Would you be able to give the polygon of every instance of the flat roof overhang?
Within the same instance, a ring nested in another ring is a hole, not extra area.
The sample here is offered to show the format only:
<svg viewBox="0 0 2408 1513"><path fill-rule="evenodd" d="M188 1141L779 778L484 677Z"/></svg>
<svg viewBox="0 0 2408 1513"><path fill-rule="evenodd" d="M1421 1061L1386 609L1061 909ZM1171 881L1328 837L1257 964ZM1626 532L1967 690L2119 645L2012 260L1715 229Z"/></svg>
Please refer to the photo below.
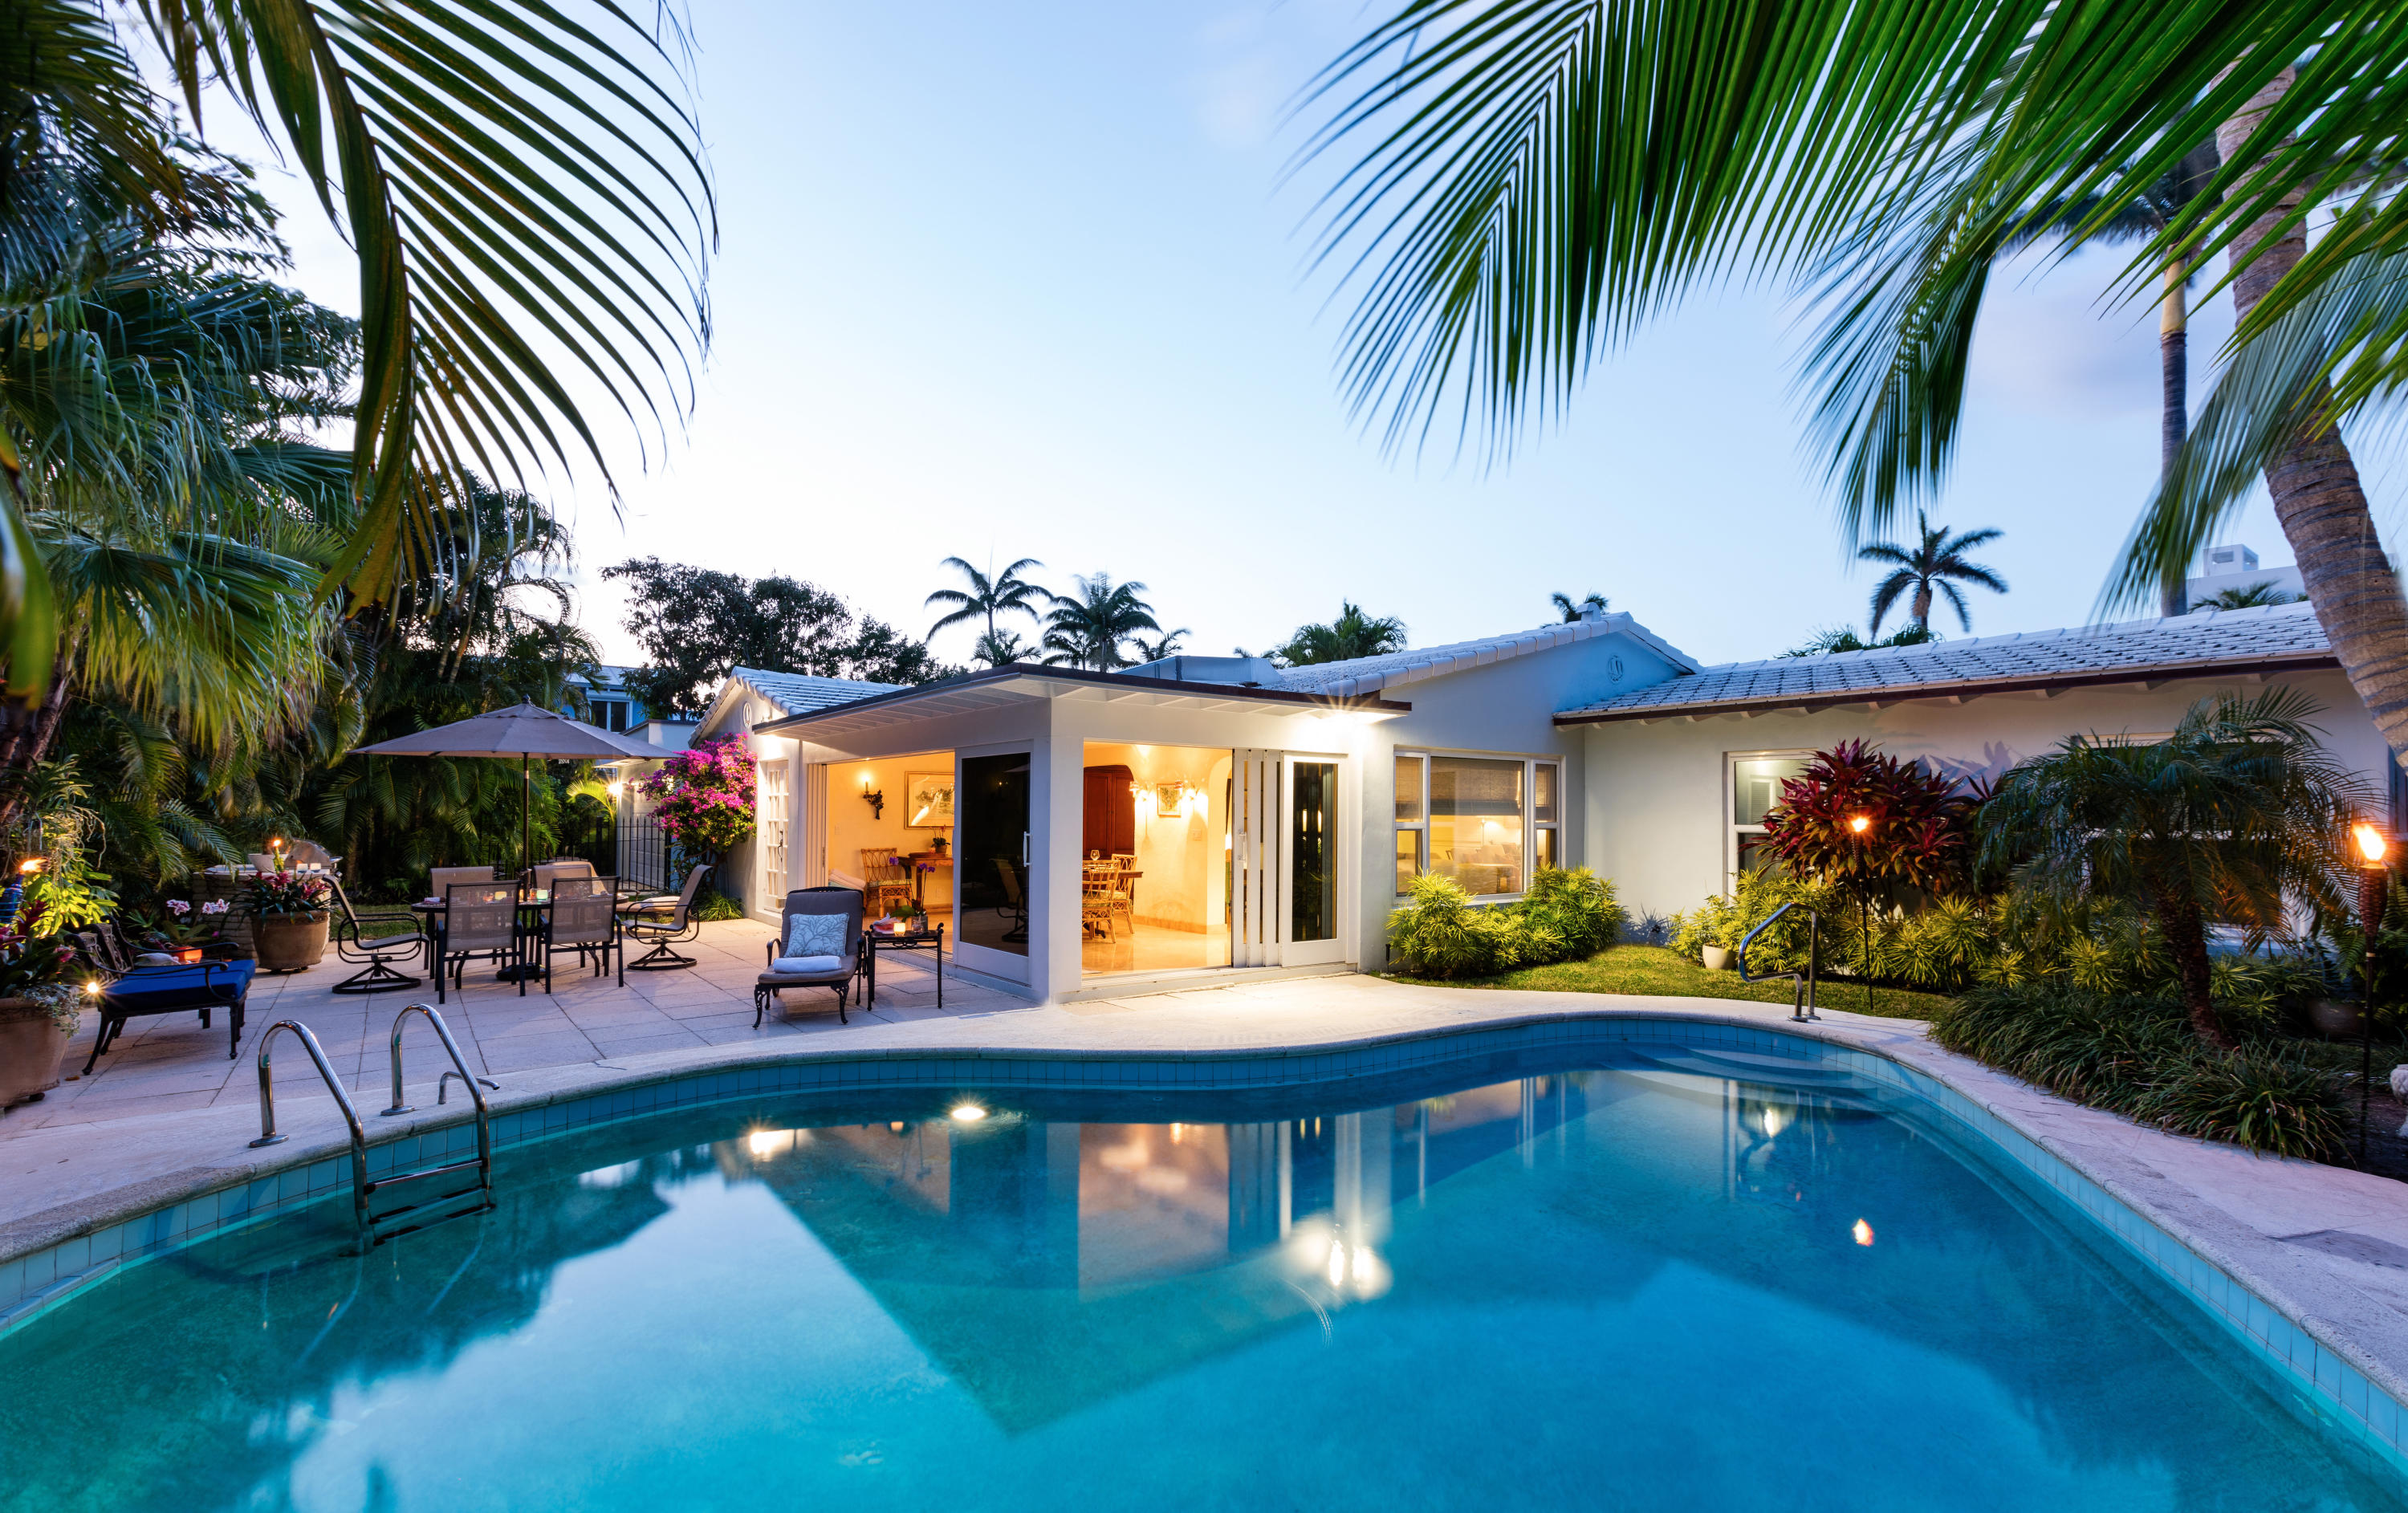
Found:
<svg viewBox="0 0 2408 1513"><path fill-rule="evenodd" d="M924 685L763 721L751 728L757 734L794 735L818 741L924 720L970 714L1035 701L1066 698L1143 707L1313 714L1348 712L1368 720L1387 720L1411 711L1411 703L1370 696L1342 697L1248 686L1180 682L1039 664L1011 664Z"/></svg>
<svg viewBox="0 0 2408 1513"><path fill-rule="evenodd" d="M2023 693L2055 694L2085 688L2127 687L2146 692L2172 682L2338 669L2338 660L2329 652L2210 663L2186 662L2017 678L1982 678L1813 692L1810 693L1710 701L1691 701L1556 714L1552 721L1558 726L1700 720L1729 714L1808 713L1854 707L1880 707L1916 701L1939 701L1960 704L1984 696Z"/></svg>

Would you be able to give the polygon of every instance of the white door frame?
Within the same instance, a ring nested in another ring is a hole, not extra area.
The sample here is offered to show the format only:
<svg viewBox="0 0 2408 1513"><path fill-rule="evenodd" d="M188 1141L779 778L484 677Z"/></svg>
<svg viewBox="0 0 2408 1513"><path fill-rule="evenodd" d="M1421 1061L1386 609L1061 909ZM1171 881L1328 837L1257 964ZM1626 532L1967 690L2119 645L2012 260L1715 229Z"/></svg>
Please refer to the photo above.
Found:
<svg viewBox="0 0 2408 1513"><path fill-rule="evenodd" d="M1283 751L1280 761L1279 805L1272 818L1277 833L1277 963L1284 966L1340 963L1352 959L1349 923L1352 918L1349 880L1354 869L1346 864L1352 851L1343 839L1353 833L1347 802L1351 764L1341 755ZM1293 940L1294 832L1290 820L1296 789L1294 770L1300 763L1334 768L1327 820L1327 864L1333 873L1332 935L1324 941Z"/></svg>
<svg viewBox="0 0 2408 1513"><path fill-rule="evenodd" d="M765 917L779 914L791 884L793 762L786 757L762 760L756 767L756 836L754 848L754 872L760 887L754 912Z"/></svg>

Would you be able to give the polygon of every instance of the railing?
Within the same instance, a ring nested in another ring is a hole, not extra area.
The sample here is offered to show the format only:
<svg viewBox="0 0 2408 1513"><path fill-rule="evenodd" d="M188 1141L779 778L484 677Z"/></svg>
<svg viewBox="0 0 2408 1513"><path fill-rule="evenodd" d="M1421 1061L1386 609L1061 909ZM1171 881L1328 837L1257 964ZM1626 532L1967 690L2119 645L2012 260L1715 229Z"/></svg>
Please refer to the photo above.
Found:
<svg viewBox="0 0 2408 1513"><path fill-rule="evenodd" d="M366 1175L365 1129L351 1100L328 1063L313 1033L295 1021L279 1021L262 1036L257 1060L263 1134L250 1144L255 1149L280 1143L288 1137L277 1131L272 1088L271 1051L276 1035L288 1030L297 1036L341 1108L350 1134L355 1227L362 1254L377 1245L440 1220L487 1211L494 1207L489 1107L480 1089L498 1089L498 1084L474 1077L438 1012L423 1003L406 1006L395 1018L391 1037L392 1106L381 1112L388 1118L414 1111L403 1102L402 1031L410 1013L424 1015L454 1063L438 1083L438 1104L445 1100L450 1077L462 1077L473 1102L478 1154L472 1159L394 1173L371 1182ZM476 1173L473 1185L379 1213L371 1211L370 1197L376 1191L467 1170ZM429 1210L470 1199L469 1206L436 1213Z"/></svg>
<svg viewBox="0 0 2408 1513"><path fill-rule="evenodd" d="M1799 1022L1819 1021L1814 1003L1819 950L1819 916L1813 909L1794 902L1784 904L1747 935L1739 948L1737 966L1740 978L1745 982L1767 981L1785 974L1775 972L1756 976L1747 971L1747 952L1757 937L1793 909L1803 909L1808 921L1808 943L1803 968L1792 970L1796 987L1792 1020Z"/></svg>
<svg viewBox="0 0 2408 1513"><path fill-rule="evenodd" d="M674 892L682 878L673 879L669 842L651 812L638 813L624 802L616 824L615 853L608 858L608 867L597 863L597 869L620 877L623 888L630 885L657 892Z"/></svg>

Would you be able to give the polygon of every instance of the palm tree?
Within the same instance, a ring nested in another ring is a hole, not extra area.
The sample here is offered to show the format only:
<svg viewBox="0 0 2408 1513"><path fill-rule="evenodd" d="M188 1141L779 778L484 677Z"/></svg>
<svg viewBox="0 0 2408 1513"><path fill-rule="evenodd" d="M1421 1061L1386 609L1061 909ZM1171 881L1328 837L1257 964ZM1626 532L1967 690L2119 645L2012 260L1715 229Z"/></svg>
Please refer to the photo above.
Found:
<svg viewBox="0 0 2408 1513"><path fill-rule="evenodd" d="M930 628L929 636L953 624L982 620L986 629L981 646L997 636L996 616L1016 613L1040 620L1039 605L1051 597L1046 590L1020 576L1022 570L1043 566L1034 559L1020 559L992 577L958 557L946 557L939 565L957 570L970 585L968 590L941 589L931 593L924 602L927 606L945 605L954 607Z"/></svg>
<svg viewBox="0 0 2408 1513"><path fill-rule="evenodd" d="M1137 663L1141 664L1162 661L1181 653L1182 649L1182 638L1194 633L1183 627L1165 632L1153 641L1148 641L1140 636L1133 639Z"/></svg>
<svg viewBox="0 0 2408 1513"><path fill-rule="evenodd" d="M1966 552L2000 538L2002 532L1989 528L1951 535L1945 527L1932 529L1921 511L1917 512L1918 545L1911 550L1886 541L1860 547L1857 560L1896 564L1874 588L1870 604L1870 632L1878 637L1882 621L1900 596L1912 590L1909 617L1912 625L1927 632L1935 592L1945 596L1959 617L1960 628L1970 631L1970 610L1957 582L1968 582L2003 593L2009 585L1991 569L1970 561Z"/></svg>
<svg viewBox="0 0 2408 1513"><path fill-rule="evenodd" d="M588 466L615 493L599 410L655 431L685 414L710 329L706 267L716 238L716 200L678 59L684 40L666 7L652 25L609 0L526 7L443 0L401 13L379 0L132 0L194 123L213 80L305 177L359 256L362 334L348 486L361 505L322 576L355 607L379 603L439 550L445 492L474 463L515 479L549 464ZM187 171L177 131L99 0L13 0L0 92L14 127L0 199L0 318L22 318L89 276L95 234L128 218L152 236L184 223L220 189ZM8 693L38 700L59 625L18 510L28 501L0 492L0 641L9 652ZM28 435L0 436L0 471L15 480Z"/></svg>
<svg viewBox="0 0 2408 1513"><path fill-rule="evenodd" d="M1089 577L1073 575L1076 594L1054 594L1042 645L1045 662L1106 671L1128 664L1120 645L1144 630L1161 630L1149 607L1140 596L1147 587L1140 581L1115 583L1108 573Z"/></svg>
<svg viewBox="0 0 2408 1513"><path fill-rule="evenodd" d="M1009 630L991 630L981 636L973 651L975 657L991 667L1004 665L1023 660L1033 649L1022 641L1016 634Z"/></svg>
<svg viewBox="0 0 2408 1513"><path fill-rule="evenodd" d="M1407 627L1399 619L1369 617L1353 601L1341 599L1341 612L1331 623L1301 625L1286 643L1271 649L1270 657L1284 666L1299 666L1346 661L1405 650Z"/></svg>
<svg viewBox="0 0 2408 1513"><path fill-rule="evenodd" d="M1609 605L1608 597L1593 592L1577 600L1560 592L1550 594L1551 603L1559 613L1564 623L1572 623L1581 621L1590 612L1601 615L1607 611Z"/></svg>
<svg viewBox="0 0 2408 1513"><path fill-rule="evenodd" d="M2122 900L2153 915L2166 945L2193 1028L2206 1042L2229 1046L2211 1002L2206 922L2215 919L2279 931L2294 906L2340 906L2333 874L2347 822L2371 809L2374 795L2348 766L2328 754L2309 721L2319 706L2298 691L2275 687L2248 701L2230 693L2192 706L2170 739L2142 744L2122 736L2076 736L2008 772L1979 813L1984 867L2015 866L2016 884L2037 897L2066 904L2097 895Z"/></svg>
<svg viewBox="0 0 2408 1513"><path fill-rule="evenodd" d="M2202 607L2225 610L2236 610L2271 607L2277 607L2301 602L2302 596L2290 593L2274 587L2272 583L2262 581L2243 587L2225 589L2204 601Z"/></svg>
<svg viewBox="0 0 2408 1513"><path fill-rule="evenodd" d="M2127 550L2101 607L2157 594L2258 476L2268 485L2320 621L2358 695L2397 752L2408 752L2408 602L2382 552L2340 421L2408 383L2408 286L2385 263L2408 246L2408 206L2388 193L2395 80L2408 65L2408 28L2336 25L2300 0L2203 13L2168 0L2133 0L2100 27L2090 7L1973 5L1934 26L1914 7L1816 7L1812 27L1778 44L1732 46L1728 26L1697 25L1687 9L1605 0L1410 0L1325 71L1318 91L1334 108L1308 152L1356 136L1367 150L1330 190L1320 250L1363 289L1344 329L1341 371L1358 413L1381 418L1389 446L1413 445L1452 413L1506 450L1527 420L1561 412L1593 360L1679 295L1731 277L1788 278L1893 328L1915 358L1899 373L1870 360L1847 376L1879 424L1874 471L1934 483L1948 464L1963 374L1948 312L1975 302L1997 249L2056 205L2090 203L2070 248L2098 233L2213 137L2220 166L2129 262L2119 293L2148 298L2221 251L2234 262L2235 353ZM1833 269L1918 241L1929 264L1897 282L1825 283ZM1851 537L1886 529L1899 500L1872 488L1841 498ZM2272 380L2235 399L2214 446L2201 446L2208 416L2261 351ZM2132 38L2168 36L2182 48L2134 46Z"/></svg>

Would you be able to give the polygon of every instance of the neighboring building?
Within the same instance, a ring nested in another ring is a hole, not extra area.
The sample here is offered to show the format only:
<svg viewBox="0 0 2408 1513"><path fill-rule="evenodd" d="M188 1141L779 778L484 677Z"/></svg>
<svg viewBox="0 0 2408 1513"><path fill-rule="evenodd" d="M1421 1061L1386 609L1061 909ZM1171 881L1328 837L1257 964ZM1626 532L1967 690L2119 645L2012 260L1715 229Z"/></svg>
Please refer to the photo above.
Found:
<svg viewBox="0 0 2408 1513"><path fill-rule="evenodd" d="M2186 607L2196 610L2225 591L2263 585L2295 601L2305 598L2302 578L2295 564L2261 570L2257 553L2247 546L2236 544L2208 548L2204 555L2204 575L2186 580Z"/></svg>
<svg viewBox="0 0 2408 1513"><path fill-rule="evenodd" d="M617 665L595 666L591 677L580 674L571 675L566 682L583 694L587 711L580 717L599 727L616 733L630 733L646 721L646 713L639 699L626 685L627 676L639 669Z"/></svg>
<svg viewBox="0 0 2408 1513"><path fill-rule="evenodd" d="M1856 736L1961 776L1992 776L2080 731L2163 734L2202 695L2281 679L2316 695L2333 750L2379 783L2389 770L2385 745L2354 699L2307 606L1705 667L1619 613L1484 640L1283 672L1257 659L1184 657L1111 674L1016 664L908 689L738 669L696 735L746 729L760 764L761 835L723 865L723 887L767 921L789 888L874 879L888 859L949 929L953 968L1052 1002L1237 975L1381 967L1386 919L1417 872L1446 873L1486 902L1518 898L1540 865L1589 865L1612 878L1634 911L1692 908L1748 864L1765 808L1812 751Z"/></svg>

